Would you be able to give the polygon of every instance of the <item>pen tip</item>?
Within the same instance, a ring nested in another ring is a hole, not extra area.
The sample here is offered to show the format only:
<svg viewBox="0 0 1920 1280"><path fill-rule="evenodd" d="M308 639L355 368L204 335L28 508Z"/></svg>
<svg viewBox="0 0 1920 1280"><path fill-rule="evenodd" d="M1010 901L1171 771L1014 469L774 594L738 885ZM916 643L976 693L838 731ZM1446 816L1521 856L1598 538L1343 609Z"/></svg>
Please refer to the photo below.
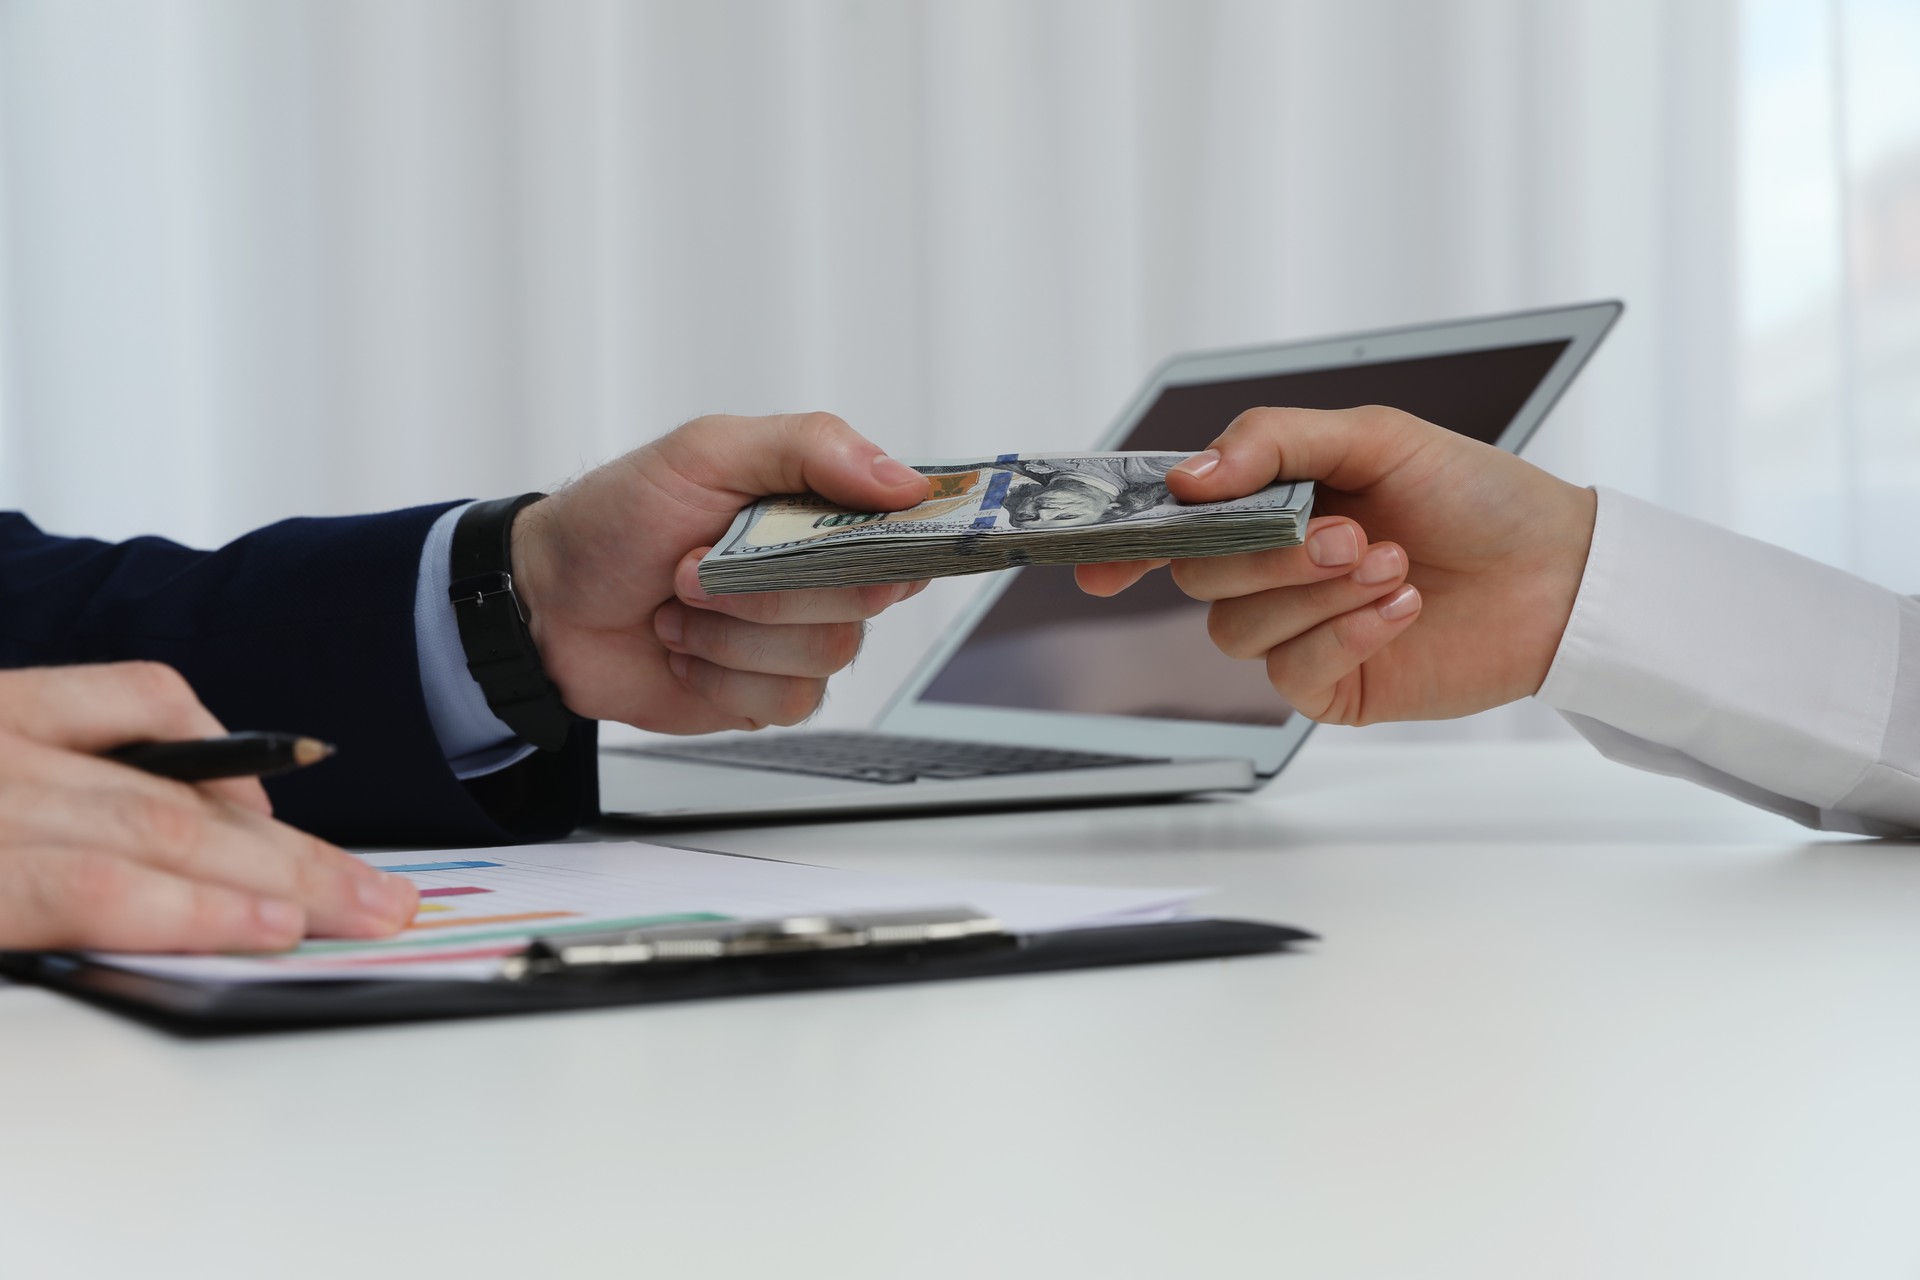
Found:
<svg viewBox="0 0 1920 1280"><path fill-rule="evenodd" d="M296 764L303 767L316 763L334 754L336 749L332 744L310 737L301 737L294 744L293 753Z"/></svg>

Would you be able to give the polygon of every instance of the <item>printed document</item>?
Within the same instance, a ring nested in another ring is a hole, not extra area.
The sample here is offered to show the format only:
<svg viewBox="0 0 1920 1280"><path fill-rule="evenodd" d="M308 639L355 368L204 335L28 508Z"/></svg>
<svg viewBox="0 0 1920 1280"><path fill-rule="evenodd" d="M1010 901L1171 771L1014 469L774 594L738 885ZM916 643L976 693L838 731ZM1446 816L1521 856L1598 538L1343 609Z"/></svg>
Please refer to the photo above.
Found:
<svg viewBox="0 0 1920 1280"><path fill-rule="evenodd" d="M1182 915L1201 890L1086 887L883 875L631 842L602 842L424 853L359 855L372 866L410 878L421 890L420 912L408 930L382 941L311 939L290 952L267 955L195 956L93 953L91 959L121 968L205 982L246 982L327 979L486 979L535 938L707 921L752 920L850 912L967 907L997 919L1018 934L1162 920Z"/></svg>

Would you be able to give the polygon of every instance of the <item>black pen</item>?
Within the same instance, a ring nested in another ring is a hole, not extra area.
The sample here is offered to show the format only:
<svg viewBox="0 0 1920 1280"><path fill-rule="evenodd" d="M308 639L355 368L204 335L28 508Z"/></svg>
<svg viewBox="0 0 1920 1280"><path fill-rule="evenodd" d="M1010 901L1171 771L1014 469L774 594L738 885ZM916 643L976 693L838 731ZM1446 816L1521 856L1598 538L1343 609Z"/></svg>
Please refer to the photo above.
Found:
<svg viewBox="0 0 1920 1280"><path fill-rule="evenodd" d="M215 738L130 744L104 753L105 758L155 775L185 782L199 782L225 778L272 776L319 762L334 753L335 747L312 737L274 732L243 732Z"/></svg>

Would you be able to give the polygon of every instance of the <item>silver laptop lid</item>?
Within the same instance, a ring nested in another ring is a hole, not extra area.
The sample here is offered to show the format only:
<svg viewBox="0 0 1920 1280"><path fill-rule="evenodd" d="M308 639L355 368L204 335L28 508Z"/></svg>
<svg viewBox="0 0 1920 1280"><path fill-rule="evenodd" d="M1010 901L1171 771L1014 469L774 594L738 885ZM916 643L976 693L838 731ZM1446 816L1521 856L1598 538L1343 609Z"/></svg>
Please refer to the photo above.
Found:
<svg viewBox="0 0 1920 1280"><path fill-rule="evenodd" d="M884 732L1164 756L1243 756L1264 776L1276 772L1312 728L1269 687L1261 663L1230 660L1212 647L1205 628L1206 605L1188 599L1160 572L1111 600L1079 593L1069 568L1044 565L998 575L878 718ZM1161 366L1094 449L1198 451L1246 408L1271 405L1320 409L1384 403L1515 452L1531 436L1623 309L1617 301L1336 337L1308 342L1174 357Z"/></svg>

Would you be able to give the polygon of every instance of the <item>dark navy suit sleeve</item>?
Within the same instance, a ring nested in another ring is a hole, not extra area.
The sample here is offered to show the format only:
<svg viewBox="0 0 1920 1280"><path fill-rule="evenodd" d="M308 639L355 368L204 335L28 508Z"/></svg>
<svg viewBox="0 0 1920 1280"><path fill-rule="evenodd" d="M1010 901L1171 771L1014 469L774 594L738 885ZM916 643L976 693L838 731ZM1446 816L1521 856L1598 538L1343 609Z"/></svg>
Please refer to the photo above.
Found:
<svg viewBox="0 0 1920 1280"><path fill-rule="evenodd" d="M146 659L179 669L213 713L231 728L309 733L339 745L335 758L267 783L277 817L340 842L481 844L556 837L593 816L597 808L593 725L579 722L567 747L464 784L449 769L429 720L418 670L413 623L416 580L422 547L434 520L453 503L367 516L283 521L207 553L151 537L116 544L44 534L20 514L0 513L0 667Z"/></svg>

